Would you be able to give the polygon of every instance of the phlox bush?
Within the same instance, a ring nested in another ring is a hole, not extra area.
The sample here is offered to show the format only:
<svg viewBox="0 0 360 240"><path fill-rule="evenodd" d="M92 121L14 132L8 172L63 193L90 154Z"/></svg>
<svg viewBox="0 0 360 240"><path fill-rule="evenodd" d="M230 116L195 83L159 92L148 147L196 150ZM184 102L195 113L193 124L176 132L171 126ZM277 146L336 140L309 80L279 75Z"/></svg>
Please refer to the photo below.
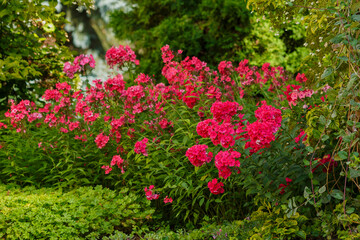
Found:
<svg viewBox="0 0 360 240"><path fill-rule="evenodd" d="M166 85L143 73L126 81L121 74L103 80L95 80L84 92L75 90L66 82L56 85L54 89L48 89L42 97L46 103L43 107L29 101L13 102L5 115L7 125L1 125L0 175L3 182L34 183L40 185L53 184L68 186L91 184L101 184L111 187L128 187L145 196L169 218L175 221L180 217L184 220L190 219L195 222L206 216L232 219L246 216L247 211L241 207L253 203L248 196L269 193L268 198L274 201L284 193L291 194L291 189L299 192L306 182L298 188L283 185L286 178L293 179L295 183L308 176L302 161L307 157L304 144L298 140L297 135L302 133L299 127L305 128L303 119L295 128L286 122L295 115L293 111L306 111L298 105L308 104L306 97L292 97L291 91L297 91L296 96L308 90L304 87L289 87L291 83L303 84L307 78L302 75L293 80L281 67L272 67L266 63L260 68L249 66L247 60L241 61L237 67L230 61L220 62L217 71L209 68L206 63L195 57L181 59L181 51L173 52L168 45L161 48L164 65L161 73L169 83ZM105 61L114 69L130 68L139 64L134 52L128 47L121 46L108 50ZM91 58L83 56L79 66L95 66ZM66 63L64 70L70 72L70 78L74 72ZM290 155L294 156L294 165L290 165ZM305 94L310 100L315 94ZM300 121L302 114L294 121ZM283 194L283 199L290 196ZM21 148L20 143L27 145Z"/></svg>

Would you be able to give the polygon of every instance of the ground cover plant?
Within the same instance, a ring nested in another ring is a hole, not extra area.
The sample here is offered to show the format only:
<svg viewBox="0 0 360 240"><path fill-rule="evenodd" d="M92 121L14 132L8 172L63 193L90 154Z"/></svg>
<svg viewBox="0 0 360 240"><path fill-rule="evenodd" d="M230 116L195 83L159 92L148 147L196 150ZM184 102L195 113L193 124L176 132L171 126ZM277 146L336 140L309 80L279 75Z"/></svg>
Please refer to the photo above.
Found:
<svg viewBox="0 0 360 240"><path fill-rule="evenodd" d="M127 191L117 192L99 186L95 187L83 187L67 192L50 188L35 189L34 187L26 187L21 189L15 186L4 186L0 186L1 191L0 212L0 237L7 239L98 239L112 234L116 230L127 233L131 233L134 228L144 226L148 220L152 218L153 209L150 208L150 204L140 200L137 196Z"/></svg>

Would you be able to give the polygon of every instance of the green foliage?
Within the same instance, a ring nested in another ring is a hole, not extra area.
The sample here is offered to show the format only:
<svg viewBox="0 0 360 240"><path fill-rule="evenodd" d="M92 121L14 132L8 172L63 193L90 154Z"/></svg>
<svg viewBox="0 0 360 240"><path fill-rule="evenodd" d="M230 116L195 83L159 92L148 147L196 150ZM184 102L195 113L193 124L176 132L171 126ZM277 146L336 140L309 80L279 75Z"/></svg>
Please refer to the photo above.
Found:
<svg viewBox="0 0 360 240"><path fill-rule="evenodd" d="M82 187L69 192L64 192L50 188L36 189L33 187L28 187L21 189L4 185L0 187L0 237L7 239L97 239L113 233L115 229L128 233L137 227L140 227L150 219L153 212L148 203L142 201L133 194L126 191L117 192L98 186L94 188L90 187Z"/></svg>
<svg viewBox="0 0 360 240"><path fill-rule="evenodd" d="M295 23L288 26L286 29L274 30L270 20L256 13L253 13L250 19L251 23L251 31L244 39L244 47L237 51L238 59L249 59L249 62L253 65L260 66L264 63L267 62L274 66L283 66L288 71L293 72L300 71L300 63L309 53L308 49L302 46L305 40L305 29L300 25Z"/></svg>
<svg viewBox="0 0 360 240"><path fill-rule="evenodd" d="M184 50L184 56L195 56L213 66L226 59L231 60L237 55L234 53L242 48L242 40L248 34L250 29L249 22L250 12L246 10L244 1L225 0L217 1L210 0L194 1L168 1L160 0L154 1L150 0L136 1L128 0L126 8L113 12L111 16L111 26L119 39L129 39L135 46L141 60L140 71L148 73L150 75L155 74L160 75L162 66L161 63L160 48L166 44L170 45L173 49L180 49Z"/></svg>
<svg viewBox="0 0 360 240"><path fill-rule="evenodd" d="M31 128L25 133L18 134L14 131L6 132L0 128L0 144L4 146L0 153L0 174L1 180L5 183L15 183L22 186L27 185L43 186L48 187L53 186L60 187L93 186L99 184L106 186L112 186L111 181L107 180L99 166L104 161L106 153L96 150L95 143L89 144L85 144L74 139L75 134L71 133L68 135L58 136L58 129L50 129L42 124L42 126Z"/></svg>
<svg viewBox="0 0 360 240"><path fill-rule="evenodd" d="M259 239L292 239L298 237L301 239L306 239L306 232L302 229L308 219L298 213L296 213L290 217L286 216L280 207L273 207L268 203L264 203L258 210L252 213L250 217L250 221L254 223L255 227L250 231L251 239L255 240Z"/></svg>
<svg viewBox="0 0 360 240"><path fill-rule="evenodd" d="M9 99L38 99L45 89L53 86L55 82L62 82L62 74L63 62L71 60L72 54L66 45L67 35L64 29L66 21L64 17L64 13L57 13L55 7L59 2L54 0L48 1L41 0L29 1L14 0L12 1L0 1L0 15L1 19L0 32L1 36L0 43L0 110L4 109ZM76 3L84 7L92 7L91 0L80 0ZM65 4L74 4L74 1L61 1Z"/></svg>
<svg viewBox="0 0 360 240"><path fill-rule="evenodd" d="M235 221L231 222L225 222L221 224L212 224L204 222L200 228L194 229L187 228L185 229L170 230L168 226L162 226L158 229L153 231L148 231L139 236L142 239L161 240L166 239L170 239L179 240L183 239L188 240L216 239L220 240L223 239L249 239L250 235L249 234L251 230L254 226L253 222L245 221ZM138 236L135 231L132 234L128 235L118 231L116 233L103 239L109 240L132 239L136 239L136 236Z"/></svg>
<svg viewBox="0 0 360 240"><path fill-rule="evenodd" d="M181 1L175 1L171 2L162 0L154 1L134 1L128 0L125 8L115 11L111 15L111 26L118 38L130 40L139 54L141 62L139 72L160 75L161 70L159 49L168 43L172 48L184 50L183 56L195 56L204 61L211 67L216 67L219 62L224 60L237 61L248 58L252 65L261 66L264 62L269 62L273 65L280 65L292 72L299 71L299 59L303 59L307 54L306 48L300 46L304 43L304 29L301 25L293 24L279 33L272 30L268 20L259 20L262 16L255 14L251 15L245 7L245 1L224 0L220 1L207 0L199 1L190 1L185 4Z"/></svg>

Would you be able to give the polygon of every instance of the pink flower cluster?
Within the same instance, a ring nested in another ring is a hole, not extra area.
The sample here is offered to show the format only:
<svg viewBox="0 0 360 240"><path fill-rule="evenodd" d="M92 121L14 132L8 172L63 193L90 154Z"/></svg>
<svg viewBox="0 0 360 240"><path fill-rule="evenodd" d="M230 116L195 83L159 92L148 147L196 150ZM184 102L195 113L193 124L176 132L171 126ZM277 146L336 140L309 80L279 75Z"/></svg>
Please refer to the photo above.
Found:
<svg viewBox="0 0 360 240"><path fill-rule="evenodd" d="M7 127L7 125L1 122L0 123L0 130L2 128L6 129Z"/></svg>
<svg viewBox="0 0 360 240"><path fill-rule="evenodd" d="M227 101L225 102L215 102L211 107L211 109L210 109L214 119L219 122L224 121L222 120L229 122L233 116L237 113L238 110L242 110L242 107L239 107L239 105L237 102L233 102Z"/></svg>
<svg viewBox="0 0 360 240"><path fill-rule="evenodd" d="M164 199L164 203L172 203L173 201L174 200L170 197L166 196Z"/></svg>
<svg viewBox="0 0 360 240"><path fill-rule="evenodd" d="M209 163L212 159L213 155L212 152L207 153L206 151L208 148L208 146L206 145L195 145L190 148L187 151L185 155L187 156L189 160L195 167L199 167L205 164L205 163Z"/></svg>
<svg viewBox="0 0 360 240"><path fill-rule="evenodd" d="M148 154L146 148L148 141L148 140L149 139L145 138L141 141L136 142L134 150L137 154L142 154L146 156L148 156Z"/></svg>
<svg viewBox="0 0 360 240"><path fill-rule="evenodd" d="M266 102L262 102L262 106L255 111L255 115L258 120L253 123L247 125L246 129L247 133L243 137L249 140L245 145L246 148L251 148L250 152L253 153L257 152L261 149L269 147L271 142L275 140L275 134L281 125L282 118L280 110L266 104Z"/></svg>
<svg viewBox="0 0 360 240"><path fill-rule="evenodd" d="M105 146L109 140L109 137L105 135L102 133L100 133L100 135L99 133L95 139L95 143L96 143L98 148L100 149L104 147L105 147Z"/></svg>
<svg viewBox="0 0 360 240"><path fill-rule="evenodd" d="M218 152L215 157L215 165L218 170L219 177L226 179L241 166L239 159L242 155L230 148L235 146L235 141L248 141L245 146L251 149L252 153L269 146L271 142L275 140L275 134L281 126L281 111L269 105L264 102L255 112L256 121L246 125L241 112L242 108L235 100L236 96L247 97L247 88L253 84L269 87L268 91L273 91L275 87L281 89L286 80L283 68L273 68L268 64L264 64L261 69L248 66L248 61L243 59L235 69L232 62L226 61L220 63L217 71L210 70L206 63L195 57L187 57L181 61L175 60L179 54L174 53L169 46L163 46L162 51L162 57L165 64L162 73L168 81L168 85L161 83L154 85L151 78L144 74L139 74L133 82L125 84L123 76L119 74L105 81L95 80L93 85L84 92L72 90L70 85L66 83L58 83L54 89L48 89L42 97L49 102L42 108L36 109L35 104L28 101L23 101L16 105L12 102L11 109L5 114L10 119L12 126L25 131L26 122L40 125L45 123L50 127L56 128L64 134L73 134L75 139L95 145L101 149L107 146L114 146L118 154L126 154L133 149L127 147L130 140L136 154L148 155L147 143L148 138L135 142L139 137L149 133L158 141L166 135L174 136L174 124L169 119L174 105L180 104L192 109L191 112L200 116L196 131L201 137L210 139L214 145L219 145L226 150ZM106 54L106 60L110 67L121 67L127 63L139 64L134 53L128 46L112 47ZM187 150L186 155L191 163L198 167L210 162L213 156L213 152L207 152L209 145L195 145ZM75 72L82 70L88 63L91 68L95 66L91 56L87 57L83 55L76 58L73 64L65 63L64 70L69 77L73 77ZM115 165L123 172L128 163L114 153L111 162L108 166L102 166L106 174L110 173ZM214 179L207 185L213 194L223 193L223 184ZM150 185L149 189L145 188L146 195L153 199L158 196ZM291 95L294 91L300 93L300 88L292 90L290 86ZM171 202L172 198L166 197L163 202ZM305 76L300 76L298 81L304 82ZM234 75L238 81L231 80ZM175 152L182 149L170 149ZM153 146L158 145L154 142Z"/></svg>
<svg viewBox="0 0 360 240"><path fill-rule="evenodd" d="M149 188L145 187L144 189L146 197L149 200L155 200L159 198L160 194L155 194L154 187L155 189L154 185L150 185Z"/></svg>
<svg viewBox="0 0 360 240"><path fill-rule="evenodd" d="M110 164L112 166L117 165L118 168L121 169L121 173L125 173L124 168L124 161L119 155L115 155L115 157L114 155Z"/></svg>
<svg viewBox="0 0 360 240"><path fill-rule="evenodd" d="M241 156L242 155L238 152L229 150L231 151L220 151L215 157L215 165L219 172L219 177L226 179L231 175L232 171L230 168L231 167L235 167L239 168L240 166L240 162L235 158L240 158Z"/></svg>
<svg viewBox="0 0 360 240"><path fill-rule="evenodd" d="M304 90L302 91L300 90L301 86L297 85L289 85L285 87L287 89L284 93L288 101L290 106L295 106L297 105L297 101L302 100L303 100L307 97L311 97L315 92L312 90Z"/></svg>
<svg viewBox="0 0 360 240"><path fill-rule="evenodd" d="M307 79L304 73L300 74L302 73L298 73L296 77L296 81L298 81L300 83L304 83L308 80Z"/></svg>
<svg viewBox="0 0 360 240"><path fill-rule="evenodd" d="M109 174L112 170L112 168L111 167L107 165L103 165L101 168L105 170L105 174Z"/></svg>
<svg viewBox="0 0 360 240"><path fill-rule="evenodd" d="M95 61L92 55L82 55L84 54L77 56L74 60L72 65L70 62L66 62L63 69L64 73L71 79L73 79L76 72L84 71L87 64L92 68L95 68Z"/></svg>
<svg viewBox="0 0 360 240"><path fill-rule="evenodd" d="M224 189L223 188L224 184L222 182L218 182L218 181L215 177L214 179L208 182L208 187L211 193L216 195L219 194L220 194L224 193Z"/></svg>
<svg viewBox="0 0 360 240"><path fill-rule="evenodd" d="M111 47L106 53L105 58L108 65L112 68L117 65L120 68L126 63L134 62L138 66L139 62L136 58L136 56L133 50L128 46L124 46L120 45L119 47Z"/></svg>

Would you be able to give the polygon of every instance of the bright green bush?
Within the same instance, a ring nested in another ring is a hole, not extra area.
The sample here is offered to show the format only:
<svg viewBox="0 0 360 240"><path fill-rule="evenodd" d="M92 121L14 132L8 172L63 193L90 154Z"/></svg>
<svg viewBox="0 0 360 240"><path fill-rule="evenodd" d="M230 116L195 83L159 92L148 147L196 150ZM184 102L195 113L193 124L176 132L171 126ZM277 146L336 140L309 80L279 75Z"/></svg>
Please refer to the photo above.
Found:
<svg viewBox="0 0 360 240"><path fill-rule="evenodd" d="M121 192L113 191L100 186L94 187L83 187L68 192L64 192L50 188L35 189L34 187L19 188L2 185L0 188L0 237L7 239L99 239L105 236L113 233L114 229L129 233L135 228L139 228L151 218L154 211L149 207L149 203L142 200L131 193L125 190Z"/></svg>

